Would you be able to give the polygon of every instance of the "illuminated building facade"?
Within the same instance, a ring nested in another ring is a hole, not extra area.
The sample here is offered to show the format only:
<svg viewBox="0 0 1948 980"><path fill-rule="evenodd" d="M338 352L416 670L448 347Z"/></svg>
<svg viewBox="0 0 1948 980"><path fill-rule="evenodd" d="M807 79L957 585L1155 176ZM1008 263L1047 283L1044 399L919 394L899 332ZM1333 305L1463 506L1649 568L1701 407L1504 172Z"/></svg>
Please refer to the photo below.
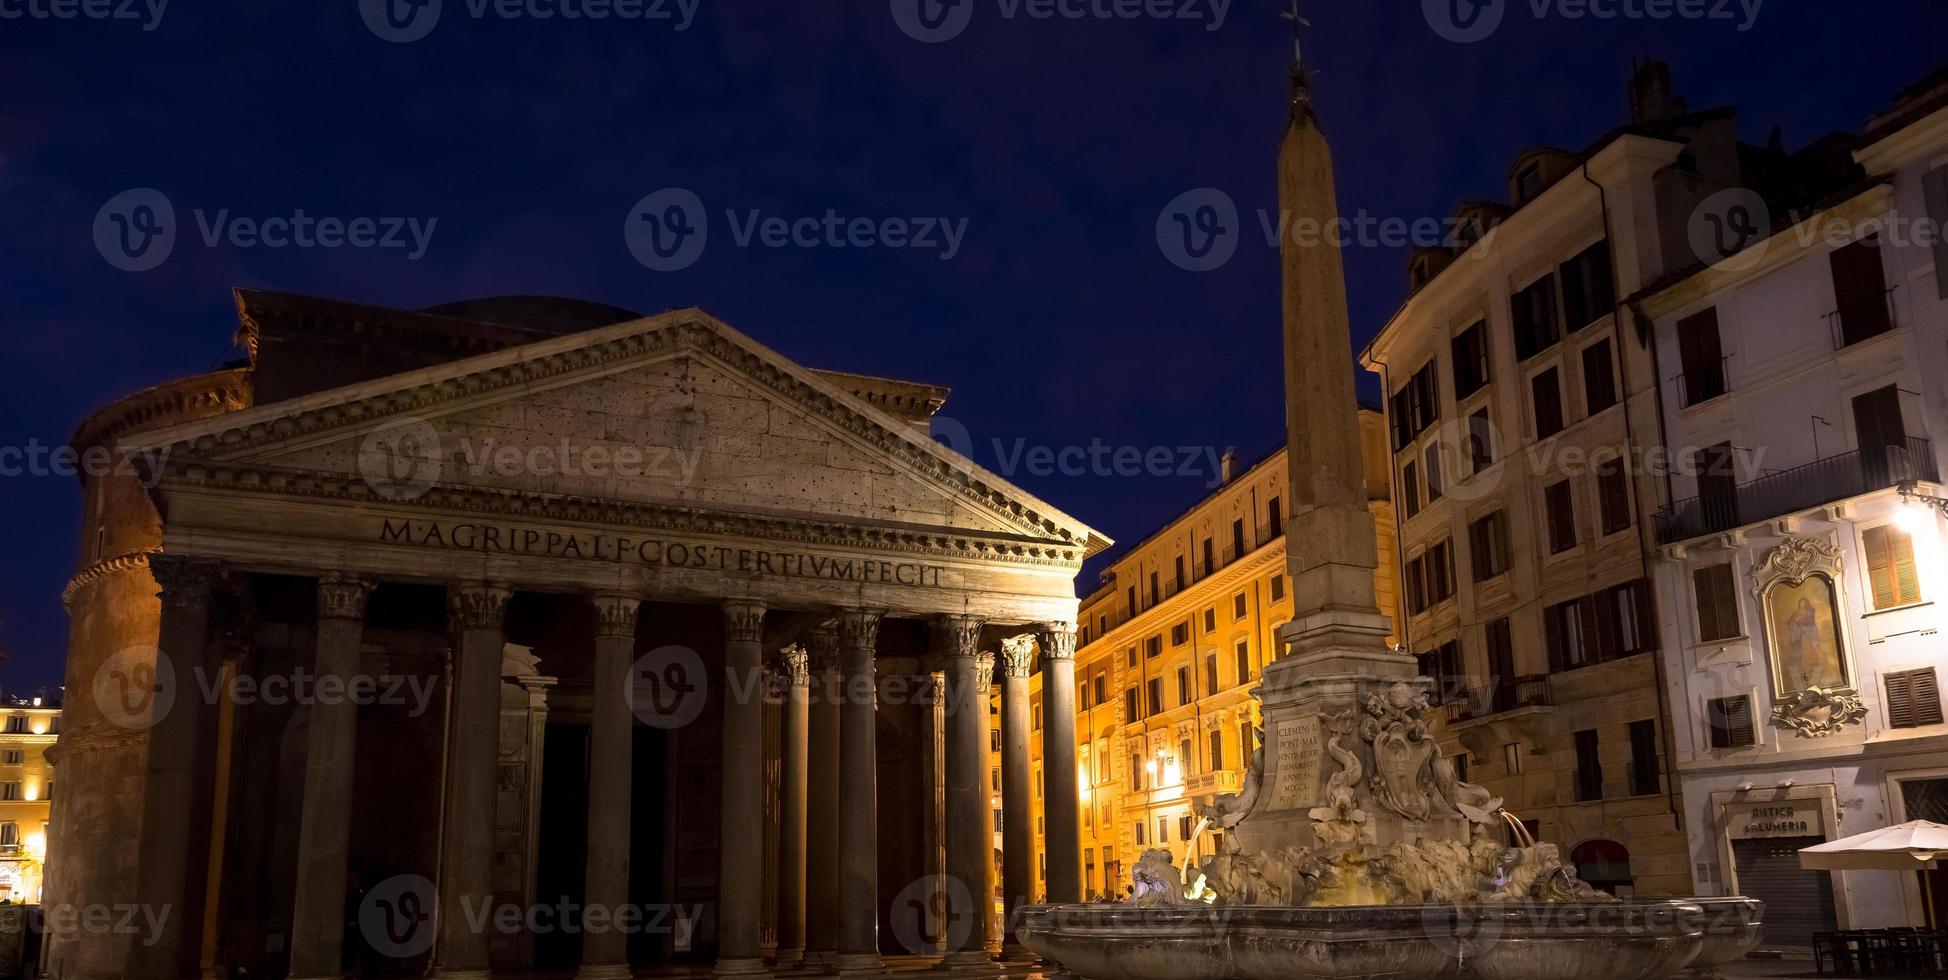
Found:
<svg viewBox="0 0 1948 980"><path fill-rule="evenodd" d="M42 697L0 697L0 775L0 902L37 905L41 899L43 870L54 787L54 772L43 753L58 738L61 709L59 701Z"/></svg>

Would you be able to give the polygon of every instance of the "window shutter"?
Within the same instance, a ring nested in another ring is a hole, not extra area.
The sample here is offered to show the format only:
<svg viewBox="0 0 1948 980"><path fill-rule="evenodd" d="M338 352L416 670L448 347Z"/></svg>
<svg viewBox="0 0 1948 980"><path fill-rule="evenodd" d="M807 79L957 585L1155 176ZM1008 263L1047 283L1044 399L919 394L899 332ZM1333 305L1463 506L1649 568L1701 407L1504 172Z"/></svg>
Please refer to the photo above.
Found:
<svg viewBox="0 0 1948 980"><path fill-rule="evenodd" d="M1751 703L1749 697L1741 696L1732 699L1731 732L1734 746L1747 746L1755 743L1752 720Z"/></svg>
<svg viewBox="0 0 1948 980"><path fill-rule="evenodd" d="M1889 726L1895 728L1906 728L1915 726L1914 720L1912 688L1912 672L1894 672L1884 675Z"/></svg>
<svg viewBox="0 0 1948 980"><path fill-rule="evenodd" d="M1934 668L1924 668L1910 672L1912 676L1911 686L1915 721L1916 725L1935 725L1943 722L1937 675Z"/></svg>
<svg viewBox="0 0 1948 980"><path fill-rule="evenodd" d="M1754 744L1750 700L1745 696L1713 699L1709 704L1711 731L1711 743L1713 748L1733 748Z"/></svg>
<svg viewBox="0 0 1948 980"><path fill-rule="evenodd" d="M1567 665L1567 657L1564 648L1565 639L1561 625L1565 607L1553 607L1544 611L1546 643L1552 672L1561 672Z"/></svg>
<svg viewBox="0 0 1948 980"><path fill-rule="evenodd" d="M1891 547L1892 575L1897 604L1903 605L1917 602L1921 600L1912 537L1903 533L1891 534Z"/></svg>
<svg viewBox="0 0 1948 980"><path fill-rule="evenodd" d="M1875 527L1864 532L1863 540L1872 588L1875 609L1884 609L1896 605L1896 601L1888 527Z"/></svg>

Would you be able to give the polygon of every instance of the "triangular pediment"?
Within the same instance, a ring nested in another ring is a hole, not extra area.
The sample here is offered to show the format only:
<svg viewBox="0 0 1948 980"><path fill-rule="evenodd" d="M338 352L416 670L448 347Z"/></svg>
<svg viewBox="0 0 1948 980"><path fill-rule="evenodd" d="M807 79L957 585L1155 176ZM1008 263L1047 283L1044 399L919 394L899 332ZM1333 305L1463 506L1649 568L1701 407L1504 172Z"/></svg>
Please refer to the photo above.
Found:
<svg viewBox="0 0 1948 980"><path fill-rule="evenodd" d="M683 310L250 409L136 437L121 448L166 461L170 474L222 468L231 480L268 487L293 478L336 480L342 490L400 504L455 494L535 497L825 521L1017 541L1089 553L1107 545L1108 540L931 439L923 428L895 419L815 372L798 366L698 310Z"/></svg>

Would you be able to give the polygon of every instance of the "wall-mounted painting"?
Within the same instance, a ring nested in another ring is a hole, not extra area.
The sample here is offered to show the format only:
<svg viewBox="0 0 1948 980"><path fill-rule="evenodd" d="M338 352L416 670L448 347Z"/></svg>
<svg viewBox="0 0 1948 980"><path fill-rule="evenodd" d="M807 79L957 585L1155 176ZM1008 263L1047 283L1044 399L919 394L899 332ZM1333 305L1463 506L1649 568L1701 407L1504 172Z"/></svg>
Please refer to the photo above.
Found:
<svg viewBox="0 0 1948 980"><path fill-rule="evenodd" d="M1841 556L1836 548L1818 539L1790 539L1768 555L1755 574L1757 590L1763 602L1775 697L1781 698L1815 688L1826 690L1851 689L1853 682L1848 663L1841 598Z"/></svg>

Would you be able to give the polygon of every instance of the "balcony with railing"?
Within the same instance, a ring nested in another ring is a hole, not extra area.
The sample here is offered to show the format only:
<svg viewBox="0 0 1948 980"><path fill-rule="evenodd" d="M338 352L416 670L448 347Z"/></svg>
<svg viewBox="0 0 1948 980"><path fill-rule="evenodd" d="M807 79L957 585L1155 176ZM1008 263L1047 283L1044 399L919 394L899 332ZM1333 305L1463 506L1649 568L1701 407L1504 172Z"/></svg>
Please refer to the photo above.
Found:
<svg viewBox="0 0 1948 980"><path fill-rule="evenodd" d="M1902 443L1871 451L1846 453L1759 478L1723 491L1712 492L1677 502L1656 517L1657 536L1662 545L1718 533L1914 481L1937 481L1939 475L1930 441L1911 437Z"/></svg>
<svg viewBox="0 0 1948 980"><path fill-rule="evenodd" d="M1843 300L1839 309L1826 314L1836 351L1889 332L1897 326L1893 302L1894 288L1889 288L1882 293L1865 295Z"/></svg>
<svg viewBox="0 0 1948 980"><path fill-rule="evenodd" d="M1548 675L1528 675L1490 684L1470 692L1465 696L1448 701L1443 705L1449 725L1486 719L1528 708L1545 708L1553 706L1553 697Z"/></svg>
<svg viewBox="0 0 1948 980"><path fill-rule="evenodd" d="M1681 372L1673 378L1679 385L1681 405L1688 408L1719 398L1729 391L1727 366L1730 357L1719 357L1686 364Z"/></svg>

